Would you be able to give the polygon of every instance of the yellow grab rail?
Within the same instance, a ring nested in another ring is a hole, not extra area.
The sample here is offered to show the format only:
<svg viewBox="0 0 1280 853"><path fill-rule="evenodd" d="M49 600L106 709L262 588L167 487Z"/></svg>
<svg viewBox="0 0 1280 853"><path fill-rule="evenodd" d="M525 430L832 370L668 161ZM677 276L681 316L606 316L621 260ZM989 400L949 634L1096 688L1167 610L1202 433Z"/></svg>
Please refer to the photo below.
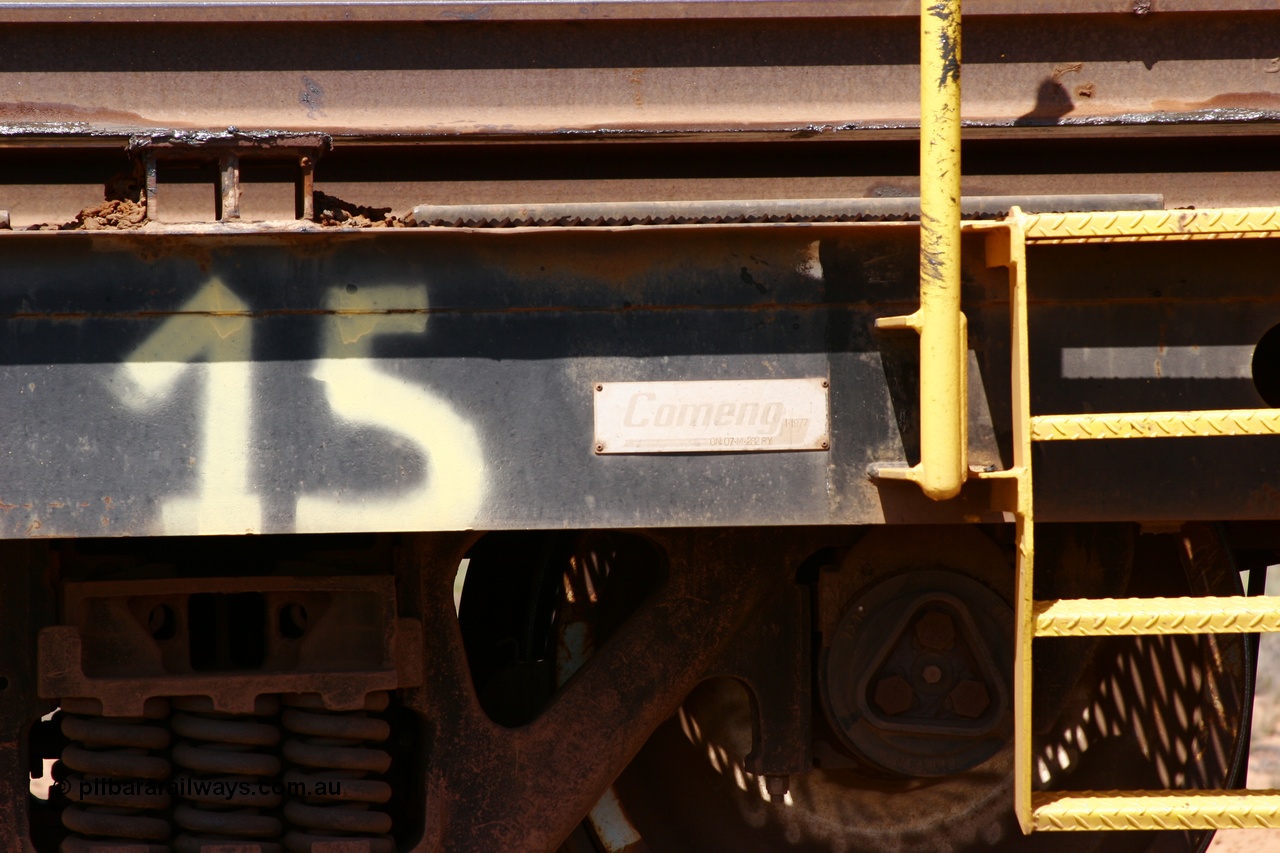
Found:
<svg viewBox="0 0 1280 853"><path fill-rule="evenodd" d="M960 301L961 184L960 159L960 0L921 0L921 148L920 308L911 315L880 318L876 327L912 329L920 334L921 461L913 469L881 469L880 477L915 481L932 500L955 498L967 477L967 328Z"/></svg>

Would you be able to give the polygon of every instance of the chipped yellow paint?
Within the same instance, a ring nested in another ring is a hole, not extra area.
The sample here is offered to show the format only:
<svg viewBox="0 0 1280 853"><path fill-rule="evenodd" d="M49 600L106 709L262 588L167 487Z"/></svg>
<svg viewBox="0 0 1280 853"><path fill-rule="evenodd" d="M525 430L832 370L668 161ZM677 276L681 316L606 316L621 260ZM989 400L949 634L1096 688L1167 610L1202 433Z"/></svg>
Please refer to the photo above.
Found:
<svg viewBox="0 0 1280 853"><path fill-rule="evenodd" d="M912 329L920 334L920 428L921 462L912 468L884 469L879 474L884 479L905 479L918 483L927 496L937 501L956 497L967 477L967 327L961 308L960 258L961 245L960 90L960 0L921 0L921 131L920 308L911 315L881 318L876 325L884 329Z"/></svg>

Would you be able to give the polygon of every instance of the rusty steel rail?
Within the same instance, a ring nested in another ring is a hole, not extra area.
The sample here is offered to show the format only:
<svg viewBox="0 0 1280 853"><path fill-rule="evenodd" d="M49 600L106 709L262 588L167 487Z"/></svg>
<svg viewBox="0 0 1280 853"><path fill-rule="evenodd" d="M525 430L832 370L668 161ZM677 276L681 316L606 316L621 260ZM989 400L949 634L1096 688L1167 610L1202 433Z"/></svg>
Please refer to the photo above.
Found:
<svg viewBox="0 0 1280 853"><path fill-rule="evenodd" d="M423 3L412 0L368 0L354 3L327 1L300 3L271 0L215 0L211 2L147 2L143 0L100 0L76 3L7 1L0 4L0 22L162 22L218 20L243 20L257 22L338 21L465 21L483 15L484 19L501 21L556 20L645 20L719 18L831 18L910 17L915 13L899 0L643 0L600 0L587 4L574 0L496 0L437 0ZM1149 0L1073 0L1069 3L1027 3L1022 0L968 0L967 16L1039 15L1061 13L1092 14L1127 14L1143 18L1154 11ZM1272 10L1275 5L1264 0L1161 0L1160 13Z"/></svg>
<svg viewBox="0 0 1280 853"><path fill-rule="evenodd" d="M742 138L751 133L806 140L844 135L906 135L918 118L918 36L902 2L834 2L449 3L89 2L1 3L0 144L45 137L62 143L160 129L243 129L303 132L323 127L342 139L415 140L497 139ZM1083 132L1273 132L1280 117L1280 77L1269 71L1280 29L1280 10L1260 2L1160 2L1155 12L1127 0L1037 3L975 0L967 40L965 122L975 133L998 129L1025 135L1074 127ZM97 49L104 22L114 23L110 56ZM296 27L288 41L277 37L282 23Z"/></svg>

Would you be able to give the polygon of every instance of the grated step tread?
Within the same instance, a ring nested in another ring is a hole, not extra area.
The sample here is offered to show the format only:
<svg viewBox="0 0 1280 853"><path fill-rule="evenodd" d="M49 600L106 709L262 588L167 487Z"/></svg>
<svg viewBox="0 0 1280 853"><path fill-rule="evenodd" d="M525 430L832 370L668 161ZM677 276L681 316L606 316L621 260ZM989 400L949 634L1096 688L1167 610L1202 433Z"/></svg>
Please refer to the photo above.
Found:
<svg viewBox="0 0 1280 853"><path fill-rule="evenodd" d="M1033 826L1038 831L1155 830L1189 830L1255 828L1280 828L1280 790L1239 791L1207 790L1193 791L1163 791L1051 792L1032 792Z"/></svg>
<svg viewBox="0 0 1280 853"><path fill-rule="evenodd" d="M1023 218L1027 241L1047 243L1170 241L1280 236L1280 208L1233 208L1197 210L1140 210L1136 211L1032 214Z"/></svg>
<svg viewBox="0 0 1280 853"><path fill-rule="evenodd" d="M1280 631L1280 596L1228 597L1142 598L1118 599L1073 599L1038 601L1034 604L1035 637L1140 635L1149 634L1259 633Z"/></svg>
<svg viewBox="0 0 1280 853"><path fill-rule="evenodd" d="M1031 418L1031 437L1033 441L1193 437L1210 437L1252 435L1280 435L1280 409L1242 409L1171 412L1088 414L1035 416Z"/></svg>

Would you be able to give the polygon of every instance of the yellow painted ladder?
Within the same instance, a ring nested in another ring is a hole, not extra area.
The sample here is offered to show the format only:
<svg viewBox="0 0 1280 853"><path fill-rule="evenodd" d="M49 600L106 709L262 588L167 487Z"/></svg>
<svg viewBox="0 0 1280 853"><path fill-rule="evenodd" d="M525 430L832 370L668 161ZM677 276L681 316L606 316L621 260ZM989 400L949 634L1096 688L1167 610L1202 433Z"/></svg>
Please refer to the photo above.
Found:
<svg viewBox="0 0 1280 853"><path fill-rule="evenodd" d="M1205 829L1280 826L1280 792L1192 791L1032 792L1032 654L1035 637L1207 633L1249 633L1280 630L1280 597L1241 597L1036 601L1033 597L1034 538L1031 451L1033 441L1255 435L1280 433L1280 409L1034 416L1030 415L1026 251L1027 244L1206 240L1280 237L1280 209L1255 209L1026 215L1015 208L1004 222L960 222L960 0L921 0L921 307L911 315L883 318L877 326L915 330L921 337L921 462L913 467L881 470L881 477L914 481L935 501L953 498L968 477L992 480L995 504L1015 516L1017 544L1015 690L1015 810L1024 833L1041 830ZM1012 353L1013 467L1006 471L970 472L966 462L966 399L967 331L960 305L960 244L962 231L985 232L987 264L1009 269Z"/></svg>
<svg viewBox="0 0 1280 853"><path fill-rule="evenodd" d="M1125 212L1027 215L1015 209L1003 223L964 223L964 230L986 231L988 265L1009 268L1013 370L1013 467L1006 471L974 473L975 477L1005 482L994 495L999 507L1014 514L1017 527L1016 636L1014 705L1015 723L1015 808L1023 831L1072 830L1280 828L1280 791L1261 792L1194 790L1082 792L1032 792L1032 650L1036 637L1280 632L1280 597L1208 597L1037 601L1033 599L1034 529L1031 458L1031 442L1045 441L1280 434L1280 409L1269 409L1034 416L1030 415L1026 248L1029 243L1136 242L1255 238L1280 238L1280 210L1266 209Z"/></svg>

